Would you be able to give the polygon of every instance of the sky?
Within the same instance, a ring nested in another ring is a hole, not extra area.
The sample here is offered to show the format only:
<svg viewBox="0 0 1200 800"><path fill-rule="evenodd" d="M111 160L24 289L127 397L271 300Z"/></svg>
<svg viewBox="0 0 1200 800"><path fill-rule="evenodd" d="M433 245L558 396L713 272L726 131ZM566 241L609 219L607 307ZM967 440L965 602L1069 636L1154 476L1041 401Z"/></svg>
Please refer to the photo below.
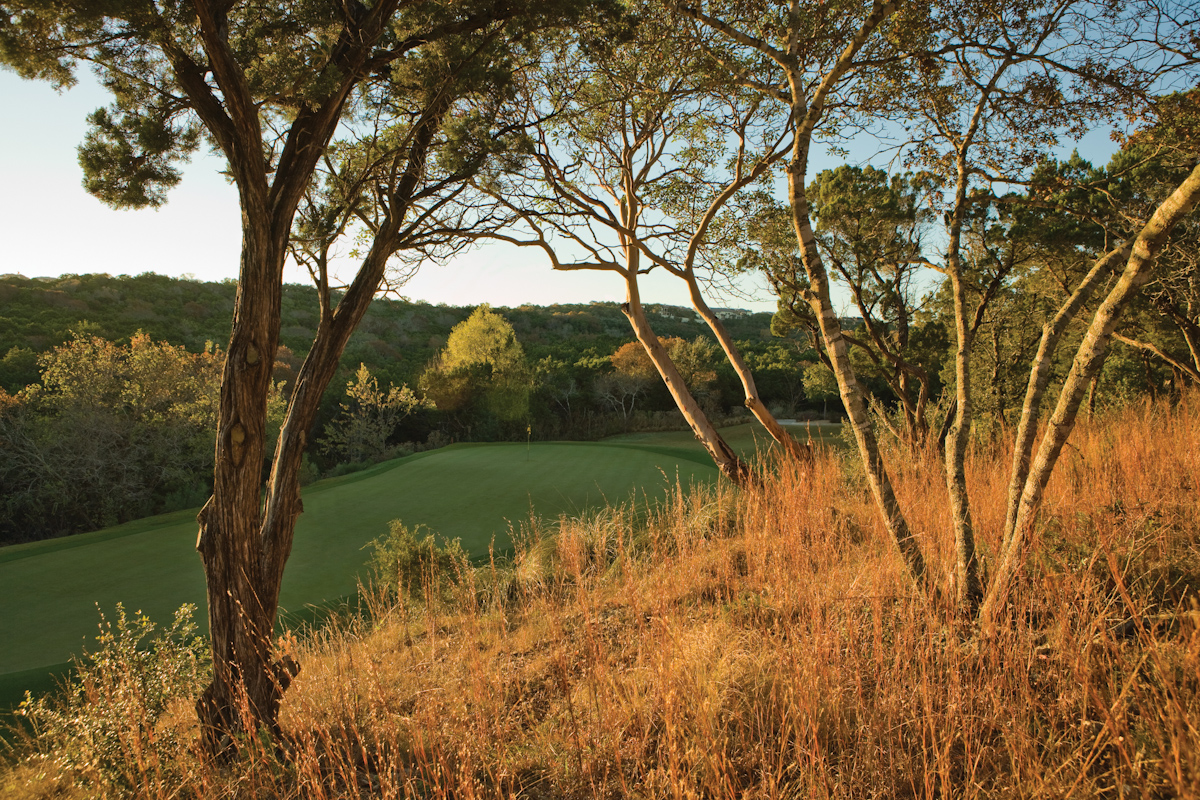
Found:
<svg viewBox="0 0 1200 800"><path fill-rule="evenodd" d="M72 273L140 274L146 272L213 281L236 278L240 239L237 191L220 173L222 159L200 152L183 169L183 178L160 209L112 210L84 192L76 148L85 136L87 114L110 101L91 76L81 69L77 87L59 94L46 83L25 80L0 69L0 93L6 113L0 123L0 272L52 277ZM460 306L484 303L502 307L625 300L623 282L613 273L552 271L540 251L493 244L464 254L446 265L426 264L398 293L409 299ZM689 306L684 283L658 271L641 279L644 302ZM710 296L711 305L773 311L776 304L761 281L742 284L743 296ZM1104 163L1114 149L1106 134L1098 132L1086 138L1080 149L1096 163ZM813 174L840 162L819 155L810 166ZM308 282L307 273L292 267L284 277L290 282Z"/></svg>
<svg viewBox="0 0 1200 800"><path fill-rule="evenodd" d="M81 71L79 85L60 94L45 83L25 80L0 69L0 94L7 112L0 124L0 272L52 277L72 273L140 274L148 272L213 281L236 278L240 241L239 213L236 190L219 172L224 161L204 151L183 167L183 178L160 209L112 210L85 192L76 152L85 135L87 114L110 101L91 76ZM445 265L427 264L398 292L406 298L438 304L512 306L625 300L623 281L613 273L554 272L540 251L493 244L470 252ZM644 302L689 305L685 284L668 276L651 274L641 279ZM746 284L743 288L751 297L713 297L712 304L773 312L775 304L763 285ZM292 267L284 278L291 282L308 282L307 273Z"/></svg>

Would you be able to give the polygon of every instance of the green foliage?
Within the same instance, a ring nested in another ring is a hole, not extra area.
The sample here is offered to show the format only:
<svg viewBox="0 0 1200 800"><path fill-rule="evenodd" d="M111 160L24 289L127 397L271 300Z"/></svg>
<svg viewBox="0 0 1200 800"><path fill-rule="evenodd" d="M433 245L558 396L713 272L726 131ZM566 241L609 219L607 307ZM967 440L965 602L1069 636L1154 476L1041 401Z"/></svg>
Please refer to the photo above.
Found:
<svg viewBox="0 0 1200 800"><path fill-rule="evenodd" d="M205 497L212 467L213 440L223 355L216 351L194 354L163 342L155 342L139 331L125 347L99 337L80 334L40 358L43 380L19 393L14 404L0 411L0 510L0 538L18 541L96 528L193 504Z"/></svg>
<svg viewBox="0 0 1200 800"><path fill-rule="evenodd" d="M467 320L452 329L442 356L443 366L447 369L485 365L495 374L502 374L524 368L524 351L516 337L513 327L505 318L485 304L477 308Z"/></svg>
<svg viewBox="0 0 1200 800"><path fill-rule="evenodd" d="M325 436L320 441L321 447L339 461L351 463L361 463L377 461L390 457L388 440L401 420L426 403L405 385L400 387L390 386L386 393L379 388L378 381L362 363L352 380L346 386L346 401L341 404L342 413L325 427Z"/></svg>
<svg viewBox="0 0 1200 800"><path fill-rule="evenodd" d="M835 376L830 368L822 363L811 363L803 369L803 379L804 391L807 398L814 401L825 401L839 397L839 391Z"/></svg>
<svg viewBox="0 0 1200 800"><path fill-rule="evenodd" d="M612 371L608 356L629 339L629 325L616 303L597 302L588 304L517 307L490 311L506 320L525 355L529 388L528 414L506 423L495 416L500 404L489 407L479 388L491 381L490 365L483 364L441 377L438 408L420 407L398 421L389 442L423 442L434 432L443 440L525 438L526 423L532 425L534 439L588 439L623 430L623 425L592 391L597 376ZM14 351L0 362L0 385L15 393L38 379L37 357L72 339L71 330L84 331L123 346L141 329L155 341L166 340L195 354L227 340L236 284L177 279L147 273L139 276L71 275L53 279L0 278L0 297L6 312L0 319L0 353ZM373 302L346 348L340 368L324 397L308 455L322 473L337 466L317 450L328 429L343 414L344 390L362 363L381 386L417 386L427 366L447 344L452 329L470 317L474 309L382 298ZM723 323L751 361L764 402L788 408L803 400L797 364L812 356L800 342L774 342L769 334L770 314L754 313L726 317ZM282 347L276 355L275 380L284 387L271 408L288 396L317 327L316 290L310 286L285 284L282 302ZM645 311L664 340L708 338L705 326L690 308L650 303ZM713 398L736 399L741 391L733 372L718 362L715 383L709 384ZM162 507L177 507L203 496L209 475L167 491L173 499ZM673 408L668 393L653 384L639 396L638 408L653 411ZM197 473L207 463L210 451L197 459ZM517 413L525 388L519 385L515 396Z"/></svg>
<svg viewBox="0 0 1200 800"><path fill-rule="evenodd" d="M32 743L40 757L52 759L58 772L77 775L85 784L105 792L136 793L150 779L161 782L179 782L173 767L187 746L186 723L193 702L209 678L211 659L206 639L198 635L191 604L179 607L170 626L158 632L157 625L139 611L130 616L118 602L114 621L102 615L96 649L76 660L75 674L67 680L60 693L34 698L28 694L16 712L32 728ZM181 717L172 725L167 718L174 713Z"/></svg>
<svg viewBox="0 0 1200 800"><path fill-rule="evenodd" d="M0 361L0 388L14 394L24 387L37 381L39 375L37 354L31 349L26 347L12 346Z"/></svg>
<svg viewBox="0 0 1200 800"><path fill-rule="evenodd" d="M464 416L470 412L483 413L502 423L510 423L527 418L533 377L521 345L512 326L505 318L483 305L476 309L469 318L452 329L445 347L437 359L422 375L420 387L437 408Z"/></svg>
<svg viewBox="0 0 1200 800"><path fill-rule="evenodd" d="M711 338L697 337L689 341L680 339L673 340L668 350L670 357L680 372L687 386L697 400L706 406L712 406L719 401L720 393L716 386L717 378L716 366L724 362L723 354Z"/></svg>
<svg viewBox="0 0 1200 800"><path fill-rule="evenodd" d="M468 557L459 540L450 540L438 536L424 526L408 527L399 520L392 520L387 535L372 540L369 545L373 550L369 562L377 582L400 595L426 600L447 598L460 577L468 567Z"/></svg>
<svg viewBox="0 0 1200 800"><path fill-rule="evenodd" d="M157 207L166 203L166 192L180 182L181 172L172 165L197 149L200 134L194 126L181 130L172 125L168 114L151 107L148 113L123 109L114 115L106 109L99 109L88 117L90 129L79 151L79 162L84 172L84 186L87 191L115 209Z"/></svg>

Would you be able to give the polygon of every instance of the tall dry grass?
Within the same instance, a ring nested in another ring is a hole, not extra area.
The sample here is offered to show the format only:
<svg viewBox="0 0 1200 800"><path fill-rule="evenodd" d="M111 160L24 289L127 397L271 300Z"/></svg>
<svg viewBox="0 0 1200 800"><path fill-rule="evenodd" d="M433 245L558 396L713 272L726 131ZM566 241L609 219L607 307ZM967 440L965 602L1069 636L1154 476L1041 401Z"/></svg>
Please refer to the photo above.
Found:
<svg viewBox="0 0 1200 800"><path fill-rule="evenodd" d="M284 700L284 752L261 740L246 740L237 762L215 767L181 744L172 763L176 782L166 787L150 773L128 793L149 797L414 797L1111 798L1200 797L1200 463L1200 399L1127 408L1080 426L1051 485L1038 535L1006 626L990 641L962 638L942 611L922 603L886 541L854 462L838 452L823 452L812 467L773 464L761 485L738 492L725 485L676 491L665 506L649 516L624 508L529 527L513 562L458 569L452 593L431 590L399 601L380 592L368 616L351 618L289 643L304 667ZM952 545L942 467L931 454L890 453L899 495L933 562L949 568ZM968 471L982 550L994 552L1004 512L1006 445L978 446ZM15 797L98 796L108 788L55 768L51 750L9 768L0 787ZM187 714L184 706L161 724L179 726Z"/></svg>

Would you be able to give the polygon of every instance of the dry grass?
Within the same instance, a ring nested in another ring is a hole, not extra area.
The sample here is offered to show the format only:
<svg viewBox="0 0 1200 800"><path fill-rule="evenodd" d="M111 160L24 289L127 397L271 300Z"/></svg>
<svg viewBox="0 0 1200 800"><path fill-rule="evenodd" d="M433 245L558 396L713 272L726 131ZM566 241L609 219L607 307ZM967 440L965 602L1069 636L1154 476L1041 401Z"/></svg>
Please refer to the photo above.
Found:
<svg viewBox="0 0 1200 800"><path fill-rule="evenodd" d="M377 600L370 618L347 620L292 644L305 668L286 696L282 721L288 737L283 758L262 742L246 742L242 759L223 768L206 765L185 745L173 756L169 786L148 769L127 793L150 797L659 797L752 798L1200 797L1200 399L1178 405L1129 408L1079 428L1051 486L1039 538L1005 628L995 640L961 639L947 619L914 596L898 556L889 550L854 465L825 452L813 467L777 466L760 487L736 493L726 486L677 492L666 508L647 519L619 509L530 531L516 562L462 573L454 597L396 604ZM932 456L892 453L898 491L935 564L950 565L951 544L942 469ZM105 794L105 786L56 765L53 748L43 742L41 756L28 756L0 778L0 794L17 797L85 797ZM969 473L983 550L993 548L1002 520L1008 454L1002 446L973 453ZM160 723L179 726L188 718L182 709Z"/></svg>

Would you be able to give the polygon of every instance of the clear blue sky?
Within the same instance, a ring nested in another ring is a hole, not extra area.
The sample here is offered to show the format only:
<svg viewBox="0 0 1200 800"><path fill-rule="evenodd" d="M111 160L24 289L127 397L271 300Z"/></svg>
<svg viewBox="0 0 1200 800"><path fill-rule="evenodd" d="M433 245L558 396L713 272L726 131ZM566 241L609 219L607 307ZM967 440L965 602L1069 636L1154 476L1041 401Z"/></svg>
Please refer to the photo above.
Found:
<svg viewBox="0 0 1200 800"><path fill-rule="evenodd" d="M234 188L217 172L224 166L218 157L200 154L185 168L183 181L171 192L167 204L159 210L117 211L108 208L82 190L76 147L84 138L86 114L109 102L106 93L82 70L78 87L58 94L45 83L26 81L0 69L0 94L8 111L0 127L0 273L19 273L29 277L81 273L192 275L205 281L236 277L240 234L237 198ZM623 283L610 273L553 272L537 250L490 246L468 254L447 265L425 267L400 292L411 299L455 305L581 303L595 300L624 301ZM683 283L664 275L643 278L644 300L688 306ZM762 286L744 286L754 299L711 297L712 304L773 311L775 303ZM1106 161L1114 147L1105 134L1098 132L1088 136L1080 150L1096 162ZM297 270L288 273L288 281L307 281L307 275ZM815 162L814 171L837 164L830 158Z"/></svg>

